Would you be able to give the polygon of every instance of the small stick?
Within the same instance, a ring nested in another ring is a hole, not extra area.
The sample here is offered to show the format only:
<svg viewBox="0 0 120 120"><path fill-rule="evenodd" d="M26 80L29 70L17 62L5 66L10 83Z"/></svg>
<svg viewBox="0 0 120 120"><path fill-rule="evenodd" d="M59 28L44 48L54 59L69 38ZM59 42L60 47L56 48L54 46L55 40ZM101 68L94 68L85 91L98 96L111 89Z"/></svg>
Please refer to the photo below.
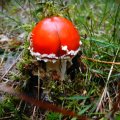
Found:
<svg viewBox="0 0 120 120"><path fill-rule="evenodd" d="M13 118L12 114L11 116L5 117L0 118L0 120L9 120Z"/></svg>
<svg viewBox="0 0 120 120"><path fill-rule="evenodd" d="M64 108L59 107L59 106L54 104L54 105L50 103L46 102L42 100L38 100L26 95L26 94L18 92L20 91L15 91L14 89L10 87L5 85L6 84L1 83L3 84L0 83L0 91L6 92L20 98L21 99L31 104L41 108L45 110L48 110L54 112L60 113L66 116L77 117L78 119L79 120L87 120L89 119L85 116L82 116L78 115L74 112L70 110L68 110Z"/></svg>
<svg viewBox="0 0 120 120"><path fill-rule="evenodd" d="M2 80L8 73L14 66L20 58L21 54L22 56L23 51L22 49L22 51L16 59L15 61L8 69L2 76L0 80L1 82Z"/></svg>
<svg viewBox="0 0 120 120"><path fill-rule="evenodd" d="M20 100L19 107L18 105L17 110L20 110L23 100Z"/></svg>
<svg viewBox="0 0 120 120"><path fill-rule="evenodd" d="M32 119L33 120L35 119L36 107L37 109L36 105L33 110Z"/></svg>
<svg viewBox="0 0 120 120"><path fill-rule="evenodd" d="M120 65L120 62L111 62L103 61L91 58L89 58L85 56L81 56L81 58L89 60L95 62L97 62L101 63L108 64Z"/></svg>
<svg viewBox="0 0 120 120"><path fill-rule="evenodd" d="M2 65L5 58L5 55L8 49L7 47L4 52L4 54L1 60L0 65L1 66Z"/></svg>
<svg viewBox="0 0 120 120"><path fill-rule="evenodd" d="M110 69L106 83L105 87L99 102L97 107L96 112L98 112L102 103L104 97L106 96L108 84L112 73L114 64L113 64L112 64ZM116 56L114 58L113 63L115 63L115 61L119 51L119 48L116 53Z"/></svg>

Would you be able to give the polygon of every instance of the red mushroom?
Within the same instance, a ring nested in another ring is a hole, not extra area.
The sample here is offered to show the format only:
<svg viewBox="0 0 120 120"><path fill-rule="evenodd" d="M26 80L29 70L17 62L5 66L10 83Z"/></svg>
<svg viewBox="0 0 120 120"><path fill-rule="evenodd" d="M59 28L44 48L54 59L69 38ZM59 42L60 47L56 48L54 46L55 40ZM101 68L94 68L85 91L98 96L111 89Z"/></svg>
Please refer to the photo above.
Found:
<svg viewBox="0 0 120 120"><path fill-rule="evenodd" d="M73 24L72 23L72 22L62 17L49 17L51 18L46 18L41 21L33 28L30 43L30 51L33 56L36 56L37 60L44 60L44 61L49 63L49 64L53 64L54 68L56 67L56 63L54 63L55 61L57 61L57 63L59 63L58 68L60 68L60 63L62 63L61 70L58 71L63 75L61 75L61 79L65 79L64 78L65 69L64 70L63 67L65 68L65 63L66 62L58 62L60 60L62 61L68 58L70 58L75 55L76 55L79 50L80 42L80 36L77 30ZM52 63L48 62L51 61L54 62L53 63Z"/></svg>

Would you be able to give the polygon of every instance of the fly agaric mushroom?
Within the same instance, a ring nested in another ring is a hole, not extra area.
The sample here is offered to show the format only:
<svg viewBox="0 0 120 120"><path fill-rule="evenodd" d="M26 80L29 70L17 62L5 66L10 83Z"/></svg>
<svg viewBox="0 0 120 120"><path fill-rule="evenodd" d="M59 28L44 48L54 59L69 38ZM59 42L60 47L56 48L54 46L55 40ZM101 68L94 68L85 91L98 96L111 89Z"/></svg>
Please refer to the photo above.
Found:
<svg viewBox="0 0 120 120"><path fill-rule="evenodd" d="M72 56L76 55L79 50L80 42L80 36L77 30L73 24L72 23L72 22L62 17L49 17L51 18L46 18L41 21L37 23L37 25L33 28L31 37L30 42L30 51L33 56L36 56L37 60L42 60L46 62L48 67L47 68L47 73L50 69L54 69L57 70L60 75L60 79L63 80L64 80L64 76L66 69L66 60L67 58L71 58Z"/></svg>

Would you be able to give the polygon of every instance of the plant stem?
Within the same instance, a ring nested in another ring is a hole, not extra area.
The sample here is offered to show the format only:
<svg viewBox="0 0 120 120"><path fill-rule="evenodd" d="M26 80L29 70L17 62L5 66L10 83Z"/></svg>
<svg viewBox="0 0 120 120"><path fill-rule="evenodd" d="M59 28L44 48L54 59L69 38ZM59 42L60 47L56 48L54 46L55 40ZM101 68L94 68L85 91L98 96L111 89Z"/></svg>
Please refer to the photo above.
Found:
<svg viewBox="0 0 120 120"><path fill-rule="evenodd" d="M98 112L101 106L103 99L104 98L106 97L106 94L108 90L107 89L110 78L112 73L114 64L112 64L109 72L105 86L104 90L101 97L97 107L96 112ZM113 62L114 63L118 54L119 51L119 47L116 53L116 57L115 55Z"/></svg>

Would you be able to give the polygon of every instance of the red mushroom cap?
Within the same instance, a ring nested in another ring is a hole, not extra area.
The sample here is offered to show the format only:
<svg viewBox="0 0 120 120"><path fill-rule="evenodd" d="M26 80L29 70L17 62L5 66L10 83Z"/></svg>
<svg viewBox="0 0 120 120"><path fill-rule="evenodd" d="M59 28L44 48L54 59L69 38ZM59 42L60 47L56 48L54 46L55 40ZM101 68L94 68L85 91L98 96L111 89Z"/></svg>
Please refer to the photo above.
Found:
<svg viewBox="0 0 120 120"><path fill-rule="evenodd" d="M32 32L32 34L30 42L30 50L32 55L36 56L38 60L51 60L55 59L64 58L65 59L66 57L75 55L79 50L80 42L80 36L77 30L72 23L72 22L64 18L60 17L49 17L51 18L46 18L39 22L38 23L33 29Z"/></svg>

